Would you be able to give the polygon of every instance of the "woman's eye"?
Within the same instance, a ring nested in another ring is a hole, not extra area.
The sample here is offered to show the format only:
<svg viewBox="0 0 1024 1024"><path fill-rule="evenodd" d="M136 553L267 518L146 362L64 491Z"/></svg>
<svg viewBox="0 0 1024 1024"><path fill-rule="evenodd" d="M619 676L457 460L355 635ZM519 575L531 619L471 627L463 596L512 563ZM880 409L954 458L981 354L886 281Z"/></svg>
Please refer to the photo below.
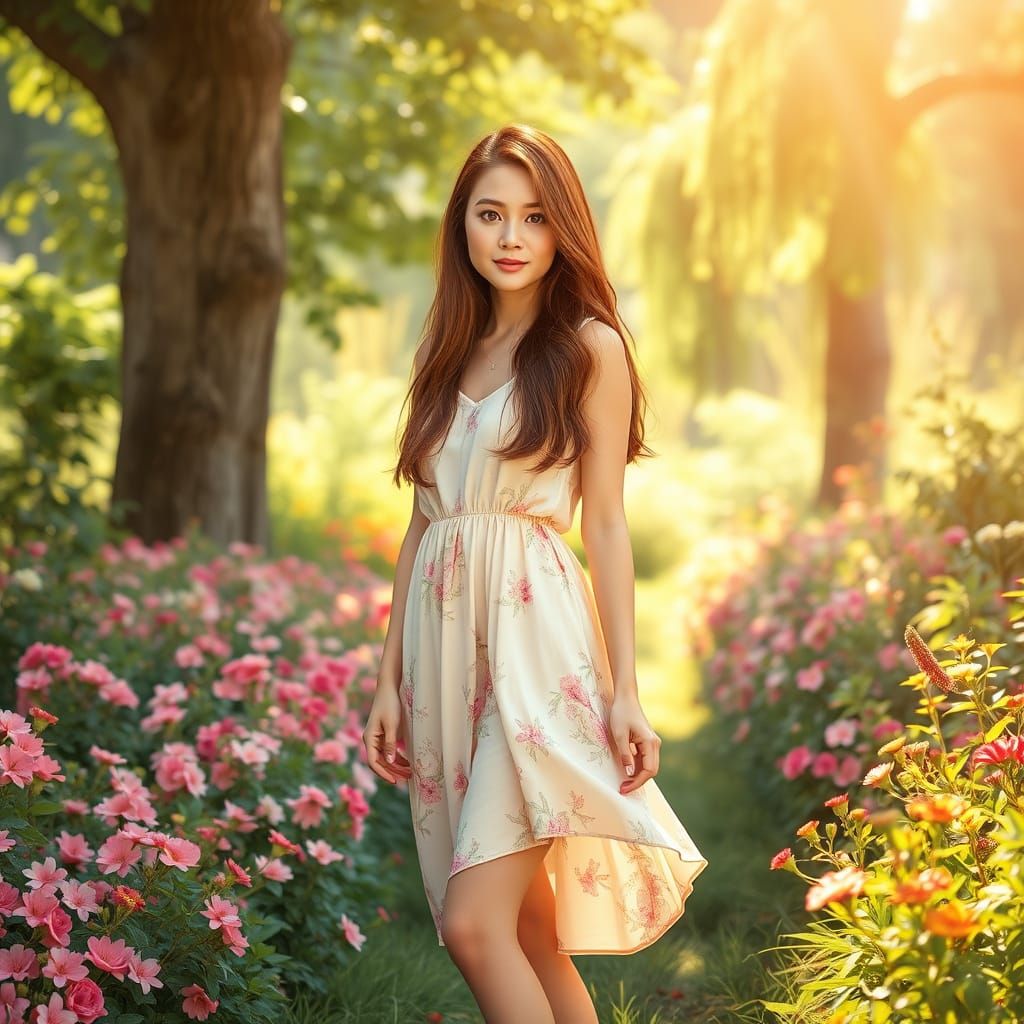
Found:
<svg viewBox="0 0 1024 1024"><path fill-rule="evenodd" d="M480 213L481 220L482 219L489 223L494 222L488 219L487 214L493 214L497 216L496 210L485 210ZM533 223L541 223L547 221L544 215L540 213L534 213L529 215L527 219L534 217L539 217L540 220Z"/></svg>

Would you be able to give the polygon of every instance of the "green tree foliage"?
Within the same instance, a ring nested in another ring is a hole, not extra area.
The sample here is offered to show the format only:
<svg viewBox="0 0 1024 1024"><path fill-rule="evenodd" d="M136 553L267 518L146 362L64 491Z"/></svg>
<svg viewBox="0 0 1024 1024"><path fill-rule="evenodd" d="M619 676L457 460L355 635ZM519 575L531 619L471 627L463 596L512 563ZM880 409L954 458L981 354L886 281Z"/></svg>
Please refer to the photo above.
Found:
<svg viewBox="0 0 1024 1024"><path fill-rule="evenodd" d="M528 2L465 0L455 4L387 3L363 7L338 0L315 0L302 5L268 3L280 12L295 48L282 98L289 289L304 301L311 321L337 344L333 314L339 305L375 302L373 282L361 276L359 260L372 252L396 263L428 261L438 214L451 178L469 143L504 120L521 119L569 130L582 114L647 119L663 73L616 24L643 0L567 0ZM35 149L36 159L28 173L0 192L0 215L11 234L25 233L35 210L44 209L51 228L42 250L59 253L61 273L73 288L115 280L125 252L122 186L117 165L118 153L97 97L20 32L12 30L32 4L8 0L0 4L0 58L6 70L13 111L70 127L71 131ZM133 42L161 0L60 0L52 5L52 29L66 34L72 69L129 59ZM569 90L579 93L580 113L556 112L549 101Z"/></svg>

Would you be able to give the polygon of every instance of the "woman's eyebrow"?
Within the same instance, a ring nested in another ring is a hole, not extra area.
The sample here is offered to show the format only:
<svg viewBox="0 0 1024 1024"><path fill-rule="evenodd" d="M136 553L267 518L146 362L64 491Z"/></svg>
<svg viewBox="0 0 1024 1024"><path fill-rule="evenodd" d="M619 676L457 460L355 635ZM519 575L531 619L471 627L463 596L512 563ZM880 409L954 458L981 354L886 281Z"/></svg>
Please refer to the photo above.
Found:
<svg viewBox="0 0 1024 1024"><path fill-rule="evenodd" d="M476 205L487 204L495 205L501 207L506 207L505 203L499 200L486 198L477 199ZM542 204L538 202L533 202L524 204L524 208L536 207L540 207Z"/></svg>

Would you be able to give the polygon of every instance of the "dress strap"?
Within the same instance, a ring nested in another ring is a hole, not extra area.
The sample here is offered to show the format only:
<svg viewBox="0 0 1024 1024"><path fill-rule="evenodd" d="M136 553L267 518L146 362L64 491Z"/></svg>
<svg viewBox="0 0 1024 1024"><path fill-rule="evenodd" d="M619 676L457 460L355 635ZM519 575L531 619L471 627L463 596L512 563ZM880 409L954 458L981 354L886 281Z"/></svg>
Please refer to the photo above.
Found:
<svg viewBox="0 0 1024 1024"><path fill-rule="evenodd" d="M595 316L590 316L585 318L579 326L578 330L584 326L591 321L598 318Z"/></svg>

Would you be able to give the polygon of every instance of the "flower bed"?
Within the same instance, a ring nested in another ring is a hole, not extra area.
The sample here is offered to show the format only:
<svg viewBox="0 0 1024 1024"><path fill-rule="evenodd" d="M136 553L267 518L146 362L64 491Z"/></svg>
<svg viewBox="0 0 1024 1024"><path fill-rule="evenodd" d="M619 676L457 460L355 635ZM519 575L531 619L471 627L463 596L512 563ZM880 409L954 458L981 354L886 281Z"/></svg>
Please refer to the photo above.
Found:
<svg viewBox="0 0 1024 1024"><path fill-rule="evenodd" d="M372 689L390 588L352 564L343 582L298 559L262 560L254 548L235 544L226 553L194 538L148 547L135 540L103 547L92 564L58 570L41 542L13 554L10 573L0 576L0 644L18 654L2 679L5 711L0 712L0 927L0 1017L57 1022L180 1020L268 1021L279 1018L284 999L296 988L322 993L331 977L391 915L383 905L388 843L406 811L404 794L377 784L361 758L363 718Z"/></svg>
<svg viewBox="0 0 1024 1024"><path fill-rule="evenodd" d="M734 764L745 768L754 784L779 807L792 806L795 792L815 800L862 777L874 748L897 733L912 706L910 693L895 686L912 664L893 623L927 619L930 634L952 626L959 613L951 581L942 584L944 575L969 563L980 565L973 542L961 529L945 529L849 500L829 519L795 523L785 509L773 509L757 530L708 541L704 555L692 559L680 589L693 597L686 624L692 652L703 662L703 699L732 726ZM976 573L967 613L959 624L1000 621L995 577Z"/></svg>
<svg viewBox="0 0 1024 1024"><path fill-rule="evenodd" d="M819 1019L834 1024L857 1024L880 1020L922 1021L953 1020L970 1024L1008 1024L1024 1019L1024 881L1020 869L1024 838L1024 705L1019 666L1011 670L992 661L1006 643L978 644L961 634L944 646L953 656L940 662L911 626L905 636L919 671L903 682L917 699L917 718L876 751L881 758L863 778L869 800L853 808L848 794L837 794L824 802L834 816L821 830L815 817L796 830L809 849L808 862L824 863L832 869L817 875L802 870L789 846L773 857L771 868L791 871L808 883L804 907L815 915L806 931L786 935L790 974L801 992L793 1002L763 1002L783 1020ZM1024 624L1024 589L1004 595L1017 601L1010 620ZM943 720L955 720L958 742L947 743Z"/></svg>

